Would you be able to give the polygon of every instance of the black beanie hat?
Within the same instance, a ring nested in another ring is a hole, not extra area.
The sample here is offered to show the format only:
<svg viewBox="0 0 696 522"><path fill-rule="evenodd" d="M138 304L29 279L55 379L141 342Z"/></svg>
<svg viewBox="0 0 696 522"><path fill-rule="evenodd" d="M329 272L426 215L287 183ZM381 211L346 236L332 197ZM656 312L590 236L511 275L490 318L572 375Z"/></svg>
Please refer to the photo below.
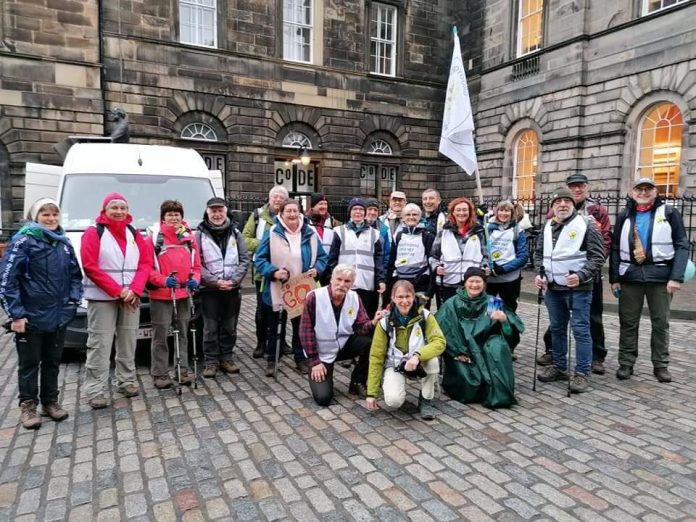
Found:
<svg viewBox="0 0 696 522"><path fill-rule="evenodd" d="M471 277L477 276L483 279L484 283L488 280L485 271L481 268L472 266L467 269L464 275L463 281L464 283Z"/></svg>
<svg viewBox="0 0 696 522"><path fill-rule="evenodd" d="M310 208L312 208L322 201L326 201L326 196L322 193L316 192L311 194L310 199Z"/></svg>

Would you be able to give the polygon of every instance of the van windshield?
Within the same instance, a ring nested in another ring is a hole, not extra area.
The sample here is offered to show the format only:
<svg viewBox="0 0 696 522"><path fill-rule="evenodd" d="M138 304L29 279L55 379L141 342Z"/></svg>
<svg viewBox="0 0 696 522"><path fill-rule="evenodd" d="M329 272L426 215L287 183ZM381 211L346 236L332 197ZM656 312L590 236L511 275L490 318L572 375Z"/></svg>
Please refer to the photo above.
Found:
<svg viewBox="0 0 696 522"><path fill-rule="evenodd" d="M192 228L196 227L202 218L207 200L215 195L211 181L206 178L195 178L141 175L142 174L81 174L65 176L60 205L62 216L62 226L68 231L84 230L92 224L101 210L103 198L109 193L116 192L124 195L128 202L130 213L133 217L133 226L141 230L160 221L159 209L162 202L168 199L178 200L183 204L186 220Z"/></svg>

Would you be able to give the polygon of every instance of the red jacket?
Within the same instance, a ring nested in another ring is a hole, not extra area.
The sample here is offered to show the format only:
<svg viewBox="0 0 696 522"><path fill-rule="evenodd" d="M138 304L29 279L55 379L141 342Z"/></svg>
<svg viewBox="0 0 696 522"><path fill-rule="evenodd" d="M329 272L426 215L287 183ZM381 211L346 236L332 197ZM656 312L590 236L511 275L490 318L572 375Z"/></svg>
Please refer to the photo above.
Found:
<svg viewBox="0 0 696 522"><path fill-rule="evenodd" d="M188 291L186 287L187 282L191 277L200 284L201 266L199 250L193 233L185 222L186 231L179 237L176 230L173 226L160 223L159 231L162 235L162 247L150 271L149 280L150 286L155 288L150 290L150 299L161 300L171 300L171 289L166 288L166 279L170 273L177 271L176 277L182 288L175 289L175 295L177 299L184 299L188 297ZM152 259L155 260L155 250L152 236L147 236ZM183 247L175 248L166 248L177 245Z"/></svg>
<svg viewBox="0 0 696 522"><path fill-rule="evenodd" d="M107 294L114 298L118 297L124 288L99 266L99 258L101 241L97 231L96 227L89 227L83 234L80 247L82 266L85 275ZM139 253L139 260L137 270L129 288L141 297L148 279L153 256L149 253L145 240L140 233L136 233L135 238ZM116 222L106 217L103 212L96 218L96 223L106 225L125 254L126 248L126 226L131 223L132 218L129 214L125 221Z"/></svg>

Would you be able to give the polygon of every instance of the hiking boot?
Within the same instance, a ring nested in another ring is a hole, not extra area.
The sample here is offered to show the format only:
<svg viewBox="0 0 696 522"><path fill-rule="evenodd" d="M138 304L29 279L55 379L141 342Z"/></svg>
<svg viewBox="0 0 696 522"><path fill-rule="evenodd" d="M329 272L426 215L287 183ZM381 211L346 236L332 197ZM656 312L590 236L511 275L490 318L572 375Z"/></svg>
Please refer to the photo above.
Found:
<svg viewBox="0 0 696 522"><path fill-rule="evenodd" d="M620 365L619 369L617 370L616 375L617 379L622 380L626 380L630 378L630 377L633 373L633 368L628 366Z"/></svg>
<svg viewBox="0 0 696 522"><path fill-rule="evenodd" d="M367 396L367 391L366 387L363 383L357 382L351 382L348 390L349 394L356 395L361 399L365 399Z"/></svg>
<svg viewBox="0 0 696 522"><path fill-rule="evenodd" d="M26 429L40 429L42 422L40 415L37 412L36 403L32 400L26 400L19 404L21 409L20 420L22 426Z"/></svg>
<svg viewBox="0 0 696 522"><path fill-rule="evenodd" d="M203 372L203 377L206 378L215 378L218 372L218 365L216 364L207 364Z"/></svg>
<svg viewBox="0 0 696 522"><path fill-rule="evenodd" d="M292 346L288 344L284 339L281 344L281 348L282 354L287 355L292 355L294 352Z"/></svg>
<svg viewBox="0 0 696 522"><path fill-rule="evenodd" d="M553 362L551 353L545 353L539 356L538 356L536 361L539 366L548 366L552 364Z"/></svg>
<svg viewBox="0 0 696 522"><path fill-rule="evenodd" d="M193 381L192 376L187 370L181 370L181 375L179 380L179 384L188 386L192 384Z"/></svg>
<svg viewBox="0 0 696 522"><path fill-rule="evenodd" d="M266 345L265 342L258 342L253 352L252 357L256 359L262 358L265 354Z"/></svg>
<svg viewBox="0 0 696 522"><path fill-rule="evenodd" d="M236 364L231 361L224 361L220 363L219 368L223 373L230 374L236 374L240 373L240 369L239 368Z"/></svg>
<svg viewBox="0 0 696 522"><path fill-rule="evenodd" d="M126 397L129 398L138 396L141 393L137 385L130 383L119 387L118 391Z"/></svg>
<svg viewBox="0 0 696 522"><path fill-rule="evenodd" d="M597 361L592 361L591 366L591 373L601 375L605 374L605 367L603 361Z"/></svg>
<svg viewBox="0 0 696 522"><path fill-rule="evenodd" d="M268 377L273 377L275 373L275 365L274 361L267 361L266 365L265 376Z"/></svg>
<svg viewBox="0 0 696 522"><path fill-rule="evenodd" d="M309 365L307 360L303 360L296 363L296 367L297 371L303 375L307 375L311 372L310 371Z"/></svg>
<svg viewBox="0 0 696 522"><path fill-rule="evenodd" d="M553 366L550 366L537 376L538 380L542 382L548 382L561 381L567 379L568 376L566 371L557 368Z"/></svg>
<svg viewBox="0 0 696 522"><path fill-rule="evenodd" d="M154 376L153 380L154 382L154 386L158 389L166 389L171 387L173 383L169 375L161 375L157 376Z"/></svg>
<svg viewBox="0 0 696 522"><path fill-rule="evenodd" d="M435 417L435 410L432 404L432 400L425 399L419 394L419 403L418 403L420 415L423 420L433 420Z"/></svg>
<svg viewBox="0 0 696 522"><path fill-rule="evenodd" d="M107 404L107 402L103 395L97 395L89 400L89 406L93 409L101 409L106 408Z"/></svg>
<svg viewBox="0 0 696 522"><path fill-rule="evenodd" d="M68 412L61 408L59 404L55 401L50 403L42 405L42 415L50 417L53 421L59 422L65 420L69 416Z"/></svg>
<svg viewBox="0 0 696 522"><path fill-rule="evenodd" d="M579 373L575 373L570 385L570 391L577 394L582 393L588 390L589 386L589 380L587 376Z"/></svg>
<svg viewBox="0 0 696 522"><path fill-rule="evenodd" d="M661 383L668 383L672 382L672 378L670 373L666 367L656 368L653 371L655 378Z"/></svg>

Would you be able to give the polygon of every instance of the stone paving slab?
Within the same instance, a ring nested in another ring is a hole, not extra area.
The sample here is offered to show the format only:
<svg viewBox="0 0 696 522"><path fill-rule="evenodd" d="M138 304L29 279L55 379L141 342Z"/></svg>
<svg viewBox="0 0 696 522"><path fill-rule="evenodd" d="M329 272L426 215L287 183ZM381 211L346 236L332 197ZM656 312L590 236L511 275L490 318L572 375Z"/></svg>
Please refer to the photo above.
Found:
<svg viewBox="0 0 696 522"><path fill-rule="evenodd" d="M529 328L520 345L516 365L519 406L509 410L490 411L480 406L463 405L441 396L436 402L437 420L427 423L414 416L417 391L411 388L408 408L372 413L347 393L348 371L338 369L336 404L322 410L313 404L306 383L285 358L278 383L262 376L262 365L250 357L253 346L253 297L245 294L237 358L242 374L201 381L198 390L185 390L180 398L171 390L155 390L144 363L137 368L143 396L131 400L114 395L112 408L90 411L81 392L82 363L72 362L63 366L60 378L63 404L72 416L61 424L46 421L40 430L32 433L17 427L16 355L9 335L0 340L0 520L141 521L255 520L348 521L554 520L629 521L696 520L696 366L693 355L693 323L672 323L672 384L658 384L651 375L647 334L641 340L641 354L634 378L624 383L615 379L618 319L606 314L610 374L592 378L593 391L567 399L562 383L538 384L536 393L531 390L537 305L523 302L520 313ZM545 312L541 314L541 328L546 328Z"/></svg>

